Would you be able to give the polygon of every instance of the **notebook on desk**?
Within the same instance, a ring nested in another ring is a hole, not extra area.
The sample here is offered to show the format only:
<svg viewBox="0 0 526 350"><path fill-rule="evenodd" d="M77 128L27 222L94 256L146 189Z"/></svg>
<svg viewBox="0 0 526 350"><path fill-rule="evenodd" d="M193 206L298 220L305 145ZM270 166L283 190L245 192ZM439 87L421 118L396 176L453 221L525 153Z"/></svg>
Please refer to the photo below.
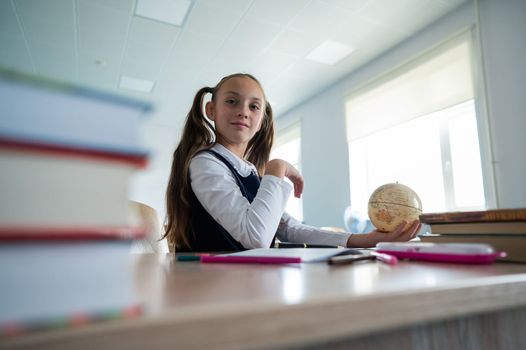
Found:
<svg viewBox="0 0 526 350"><path fill-rule="evenodd" d="M209 256L205 256L201 257L201 262L205 262L244 263L304 263L328 261L333 256L345 254L362 254L361 250L349 248L290 248L286 249L266 248L259 248L239 252Z"/></svg>

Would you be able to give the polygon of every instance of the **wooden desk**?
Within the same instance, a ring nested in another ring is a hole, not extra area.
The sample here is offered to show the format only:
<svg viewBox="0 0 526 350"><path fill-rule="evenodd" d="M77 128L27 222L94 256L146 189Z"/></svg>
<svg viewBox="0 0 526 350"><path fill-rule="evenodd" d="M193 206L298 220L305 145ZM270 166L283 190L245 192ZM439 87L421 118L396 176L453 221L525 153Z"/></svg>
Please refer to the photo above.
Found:
<svg viewBox="0 0 526 350"><path fill-rule="evenodd" d="M37 333L3 341L2 348L75 349L223 349L282 348L298 347L315 348L319 346L343 348L347 346L406 349L463 349L526 348L526 334L523 330L526 319L526 265L500 263L492 265L477 266L430 263L402 262L395 267L376 262L334 267L321 263L282 266L203 264L196 262L177 262L172 255L137 255L135 263L137 291L146 308L145 316L135 319L103 322L79 328Z"/></svg>

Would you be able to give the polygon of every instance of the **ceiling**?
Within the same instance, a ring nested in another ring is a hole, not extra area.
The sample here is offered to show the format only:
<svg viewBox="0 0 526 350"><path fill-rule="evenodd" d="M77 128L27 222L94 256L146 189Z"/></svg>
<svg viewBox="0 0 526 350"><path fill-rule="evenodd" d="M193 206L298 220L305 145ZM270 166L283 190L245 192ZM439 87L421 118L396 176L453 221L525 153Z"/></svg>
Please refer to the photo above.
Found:
<svg viewBox="0 0 526 350"><path fill-rule="evenodd" d="M181 27L168 24L134 15L138 0L1 0L0 5L0 65L61 79L153 102L156 111L148 123L164 126L180 127L196 91L202 86L215 84L222 76L235 72L250 72L261 81L278 117L291 108L324 89L429 24L462 4L463 0L192 0L190 11ZM321 64L305 59L311 50L329 39L356 49L351 55L334 65ZM154 81L154 87L150 93L128 91L118 87L122 75ZM150 2L167 3L171 0L145 0Z"/></svg>

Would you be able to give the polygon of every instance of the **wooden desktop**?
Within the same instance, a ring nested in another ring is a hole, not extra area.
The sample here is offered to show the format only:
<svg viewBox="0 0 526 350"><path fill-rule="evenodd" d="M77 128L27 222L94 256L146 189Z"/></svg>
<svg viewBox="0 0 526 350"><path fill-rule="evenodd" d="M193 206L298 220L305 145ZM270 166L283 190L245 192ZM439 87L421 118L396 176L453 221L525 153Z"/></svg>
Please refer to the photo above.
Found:
<svg viewBox="0 0 526 350"><path fill-rule="evenodd" d="M330 266L324 263L285 265L262 265L206 264L176 261L173 254L146 254L134 256L137 295L144 304L144 315L134 319L100 322L80 327L28 334L0 341L0 348L43 349L187 349L324 348L354 348L441 349L513 349L526 348L526 335L523 330L526 319L526 264L497 263L490 265L466 265L401 261L397 266L391 266L376 262L364 262L342 266Z"/></svg>

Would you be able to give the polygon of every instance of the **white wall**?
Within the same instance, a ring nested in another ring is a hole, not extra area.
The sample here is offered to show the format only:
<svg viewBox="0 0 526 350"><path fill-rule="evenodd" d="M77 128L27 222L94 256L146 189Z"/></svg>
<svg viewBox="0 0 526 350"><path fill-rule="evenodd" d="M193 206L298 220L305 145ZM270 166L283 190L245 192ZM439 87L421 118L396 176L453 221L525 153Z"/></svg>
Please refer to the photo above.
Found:
<svg viewBox="0 0 526 350"><path fill-rule="evenodd" d="M349 204L349 174L345 127L344 101L346 95L378 76L401 64L443 40L477 22L477 3L468 3L368 64L309 101L293 109L277 120L278 125L293 119L302 119L302 167L306 183L303 206L305 223L318 226L343 226L343 212ZM487 102L490 121L492 128L492 151L496 161L497 200L500 207L526 207L526 187L524 183L526 176L526 137L522 137L526 130L526 96L520 82L525 82L526 42L526 0L481 0L480 4L483 59L488 87Z"/></svg>
<svg viewBox="0 0 526 350"><path fill-rule="evenodd" d="M526 0L481 0L479 4L481 40L487 92L488 115L491 128L491 137L495 168L495 174L498 206L503 208L510 207L526 207L526 90L524 86L526 82Z"/></svg>
<svg viewBox="0 0 526 350"><path fill-rule="evenodd" d="M158 153L151 153L149 159L149 163L146 169L142 169L138 170L132 180L130 188L129 199L137 201L148 205L155 209L159 217L160 222L164 221L166 212L165 199L165 193L171 169L172 154L175 149L177 140L179 140L181 128L179 127L147 124L145 120L141 128L141 140L144 147L149 150L156 150Z"/></svg>

